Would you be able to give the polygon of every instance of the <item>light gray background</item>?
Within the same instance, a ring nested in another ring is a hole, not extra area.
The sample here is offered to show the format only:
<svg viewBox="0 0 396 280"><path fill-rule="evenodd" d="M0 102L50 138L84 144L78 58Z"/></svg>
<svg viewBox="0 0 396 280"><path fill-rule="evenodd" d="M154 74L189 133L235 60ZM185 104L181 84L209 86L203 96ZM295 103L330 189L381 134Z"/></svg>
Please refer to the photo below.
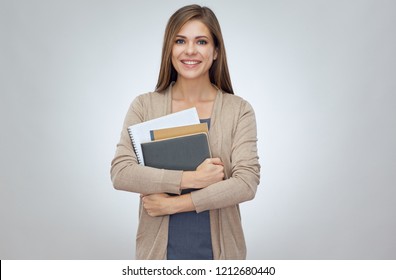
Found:
<svg viewBox="0 0 396 280"><path fill-rule="evenodd" d="M259 150L262 167L262 180L255 200L241 205L249 259L396 259L396 243L396 2L382 0L320 1L195 1L213 8L218 17L223 30L234 88L237 94L250 101L256 111L258 122ZM109 177L109 169L124 117L130 103L137 94L153 90L157 79L164 28L168 18L178 8L193 1L96 1L80 0L57 1L0 0L0 123L1 127L0 150L0 259L133 259L137 221L138 195L114 190Z"/></svg>

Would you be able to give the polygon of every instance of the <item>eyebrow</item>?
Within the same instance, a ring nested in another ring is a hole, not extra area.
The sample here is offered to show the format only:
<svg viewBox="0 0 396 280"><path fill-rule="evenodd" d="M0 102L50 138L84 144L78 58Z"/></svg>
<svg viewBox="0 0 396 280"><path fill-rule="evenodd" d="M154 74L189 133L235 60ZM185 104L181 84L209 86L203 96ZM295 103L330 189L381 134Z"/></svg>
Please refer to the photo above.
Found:
<svg viewBox="0 0 396 280"><path fill-rule="evenodd" d="M204 35L199 35L201 36L196 36L195 39L199 39L203 38L210 39L208 37ZM187 39L187 37L183 35L176 35L176 37L181 37L179 38Z"/></svg>

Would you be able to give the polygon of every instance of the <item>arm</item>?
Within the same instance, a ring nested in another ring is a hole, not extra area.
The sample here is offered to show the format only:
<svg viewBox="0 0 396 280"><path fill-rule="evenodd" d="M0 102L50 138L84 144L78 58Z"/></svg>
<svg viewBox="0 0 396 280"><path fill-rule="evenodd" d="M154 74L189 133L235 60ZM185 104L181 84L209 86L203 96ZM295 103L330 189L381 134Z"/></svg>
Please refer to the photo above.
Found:
<svg viewBox="0 0 396 280"><path fill-rule="evenodd" d="M241 105L235 130L230 147L229 155L223 153L224 161L227 156L230 160L229 166L225 164L230 175L228 179L218 182L200 190L191 193L191 197L194 205L197 212L201 212L207 210L229 207L254 198L260 179L260 165L258 161L257 142L257 132L255 115L253 109L250 104L244 101Z"/></svg>
<svg viewBox="0 0 396 280"><path fill-rule="evenodd" d="M180 187L182 176L182 171L176 171L153 168L139 165L131 143L130 137L127 130L128 126L144 121L144 108L142 98L139 97L134 100L129 109L125 118L120 140L117 146L115 156L111 164L111 178L115 189L145 194L160 193L168 192L166 193L180 194Z"/></svg>

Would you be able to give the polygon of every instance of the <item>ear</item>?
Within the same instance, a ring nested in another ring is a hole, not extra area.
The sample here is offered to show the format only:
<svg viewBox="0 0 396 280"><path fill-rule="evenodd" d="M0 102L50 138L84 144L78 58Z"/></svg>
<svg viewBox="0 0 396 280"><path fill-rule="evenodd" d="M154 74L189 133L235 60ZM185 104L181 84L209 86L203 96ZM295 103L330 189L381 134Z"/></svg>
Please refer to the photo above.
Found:
<svg viewBox="0 0 396 280"><path fill-rule="evenodd" d="M213 60L216 60L218 55L218 48L215 48L214 52L214 56Z"/></svg>

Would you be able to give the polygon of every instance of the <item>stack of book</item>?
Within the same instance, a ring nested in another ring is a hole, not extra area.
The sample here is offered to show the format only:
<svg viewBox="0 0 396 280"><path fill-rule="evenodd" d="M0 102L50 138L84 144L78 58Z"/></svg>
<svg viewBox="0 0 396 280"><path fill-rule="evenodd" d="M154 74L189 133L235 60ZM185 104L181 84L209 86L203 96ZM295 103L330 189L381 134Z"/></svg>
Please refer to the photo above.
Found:
<svg viewBox="0 0 396 280"><path fill-rule="evenodd" d="M208 138L208 127L206 123L200 123L195 107L193 108L179 112L128 127L128 131L131 139L134 150L140 164L147 166L166 169L190 171L194 170L207 158L211 157Z"/></svg>

